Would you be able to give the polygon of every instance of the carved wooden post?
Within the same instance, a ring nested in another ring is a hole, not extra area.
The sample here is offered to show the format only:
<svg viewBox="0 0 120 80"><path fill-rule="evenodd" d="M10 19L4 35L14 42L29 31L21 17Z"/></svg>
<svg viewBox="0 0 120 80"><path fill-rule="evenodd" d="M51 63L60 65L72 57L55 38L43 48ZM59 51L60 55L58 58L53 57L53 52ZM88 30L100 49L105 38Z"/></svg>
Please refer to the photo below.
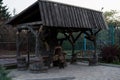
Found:
<svg viewBox="0 0 120 80"><path fill-rule="evenodd" d="M96 38L95 38L93 42L94 46L94 50L93 59L94 59L96 63L95 64L98 62L98 56L96 51L97 49Z"/></svg>
<svg viewBox="0 0 120 80"><path fill-rule="evenodd" d="M74 53L75 49L75 44L78 39L83 32L79 32L79 33L75 38L71 32L69 35L68 37L68 35L64 33L64 34L71 44L72 46L72 51L71 64L76 62L77 58L76 54Z"/></svg>
<svg viewBox="0 0 120 80"><path fill-rule="evenodd" d="M74 54L75 50L75 43L72 43L72 54Z"/></svg>
<svg viewBox="0 0 120 80"><path fill-rule="evenodd" d="M28 31L27 34L27 54L28 62L27 63L29 67L30 59L30 45L29 41L30 37L30 31Z"/></svg>
<svg viewBox="0 0 120 80"><path fill-rule="evenodd" d="M20 54L20 31L19 29L16 33L16 50L17 48L16 53L17 57L18 57L22 56Z"/></svg>
<svg viewBox="0 0 120 80"><path fill-rule="evenodd" d="M16 44L17 52L16 50L17 60L17 69L20 70L26 70L27 68L26 62L26 58L25 57L21 57L20 50L20 46L22 42L21 40L20 42L20 34L21 30L18 30L16 33Z"/></svg>
<svg viewBox="0 0 120 80"><path fill-rule="evenodd" d="M36 31L35 40L36 38L35 50L35 55L38 56L39 56L39 33L40 32Z"/></svg>
<svg viewBox="0 0 120 80"><path fill-rule="evenodd" d="M98 61L98 56L96 52L97 48L96 38L96 34L102 29L99 29L95 32L93 34L93 30L91 29L89 30L91 34L90 34L85 31L84 32L87 36L86 37L87 39L93 42L94 48L93 58L89 60L89 65L96 65Z"/></svg>
<svg viewBox="0 0 120 80"><path fill-rule="evenodd" d="M92 41L94 46L94 49L93 58L89 60L89 64L90 66L93 65L91 66L97 65L98 61L98 56L96 52L97 48L96 40L96 36L94 34L94 40Z"/></svg>

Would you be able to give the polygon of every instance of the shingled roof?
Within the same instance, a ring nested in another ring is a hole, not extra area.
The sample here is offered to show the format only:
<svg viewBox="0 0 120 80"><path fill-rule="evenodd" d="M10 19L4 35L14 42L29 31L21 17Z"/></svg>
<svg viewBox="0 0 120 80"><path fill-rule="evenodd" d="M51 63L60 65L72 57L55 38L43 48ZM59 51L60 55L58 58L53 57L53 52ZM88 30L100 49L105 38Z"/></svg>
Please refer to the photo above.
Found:
<svg viewBox="0 0 120 80"><path fill-rule="evenodd" d="M17 25L25 23L32 22L41 21L43 26L52 27L65 27L72 28L70 27L75 28L102 28L106 29L107 27L107 26L104 19L102 12L98 11L85 8L73 6L71 5L60 3L49 1L37 0L39 1L37 1L32 5L10 20L9 20L7 24L13 25Z"/></svg>

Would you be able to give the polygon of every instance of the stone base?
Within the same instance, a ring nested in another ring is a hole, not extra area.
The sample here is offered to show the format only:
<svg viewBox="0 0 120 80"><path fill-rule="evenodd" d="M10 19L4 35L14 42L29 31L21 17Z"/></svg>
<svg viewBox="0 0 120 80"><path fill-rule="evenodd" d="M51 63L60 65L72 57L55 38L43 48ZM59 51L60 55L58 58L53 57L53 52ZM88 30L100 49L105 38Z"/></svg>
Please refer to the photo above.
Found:
<svg viewBox="0 0 120 80"><path fill-rule="evenodd" d="M44 67L43 65L38 62L36 62L32 64L31 63L29 68L30 72L35 73L40 73L47 72L48 68L49 67Z"/></svg>
<svg viewBox="0 0 120 80"><path fill-rule="evenodd" d="M92 58L93 59L89 59L89 66L96 66L98 62L96 59Z"/></svg>
<svg viewBox="0 0 120 80"><path fill-rule="evenodd" d="M27 65L26 58L24 57L21 57L17 58L17 69L21 71L27 70Z"/></svg>

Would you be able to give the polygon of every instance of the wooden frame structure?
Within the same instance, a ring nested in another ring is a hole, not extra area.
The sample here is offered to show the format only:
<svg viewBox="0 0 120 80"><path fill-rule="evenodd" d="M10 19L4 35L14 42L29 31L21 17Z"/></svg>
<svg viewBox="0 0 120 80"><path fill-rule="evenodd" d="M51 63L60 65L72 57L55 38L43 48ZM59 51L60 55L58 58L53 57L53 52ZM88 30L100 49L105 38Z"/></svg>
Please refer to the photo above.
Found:
<svg viewBox="0 0 120 80"><path fill-rule="evenodd" d="M96 48L96 34L102 29L106 29L108 28L103 17L102 12L84 8L80 7L78 7L66 4L49 1L42 0L38 0L32 5L10 20L6 23L12 25L17 28L17 37L16 41L17 45L17 57L20 57L19 49L20 41L19 42L20 34L21 30L25 29L28 33L30 32L34 34L36 42L34 43L36 44L35 48L35 52L36 56L40 56L40 50L41 42L46 44L47 48L43 52L46 50L46 51L53 52L54 47L59 44L61 46L64 40L68 40L71 43L72 47L72 52L74 55L74 49L75 43L82 33L86 34L86 39L87 39L93 42L95 48L94 57L96 59L97 59ZM57 35L59 32L65 35L65 38L59 39L57 39ZM72 32L79 32L79 33L76 38L73 36Z"/></svg>

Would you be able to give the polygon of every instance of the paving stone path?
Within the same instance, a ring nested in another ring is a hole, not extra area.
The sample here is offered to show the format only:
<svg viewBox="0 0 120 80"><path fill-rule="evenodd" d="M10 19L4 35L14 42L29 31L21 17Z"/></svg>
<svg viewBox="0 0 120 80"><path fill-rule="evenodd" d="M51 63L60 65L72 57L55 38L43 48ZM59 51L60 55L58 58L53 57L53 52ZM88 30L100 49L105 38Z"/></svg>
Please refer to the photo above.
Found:
<svg viewBox="0 0 120 80"><path fill-rule="evenodd" d="M47 73L34 73L34 74L29 71L30 70L25 71L21 71L13 70L11 71L10 76L14 77L13 78L13 80L120 80L120 68L116 67L102 66L101 65L95 66L88 66L88 64L84 63L79 63L75 65L71 65L69 64L65 69L53 68L49 69Z"/></svg>

